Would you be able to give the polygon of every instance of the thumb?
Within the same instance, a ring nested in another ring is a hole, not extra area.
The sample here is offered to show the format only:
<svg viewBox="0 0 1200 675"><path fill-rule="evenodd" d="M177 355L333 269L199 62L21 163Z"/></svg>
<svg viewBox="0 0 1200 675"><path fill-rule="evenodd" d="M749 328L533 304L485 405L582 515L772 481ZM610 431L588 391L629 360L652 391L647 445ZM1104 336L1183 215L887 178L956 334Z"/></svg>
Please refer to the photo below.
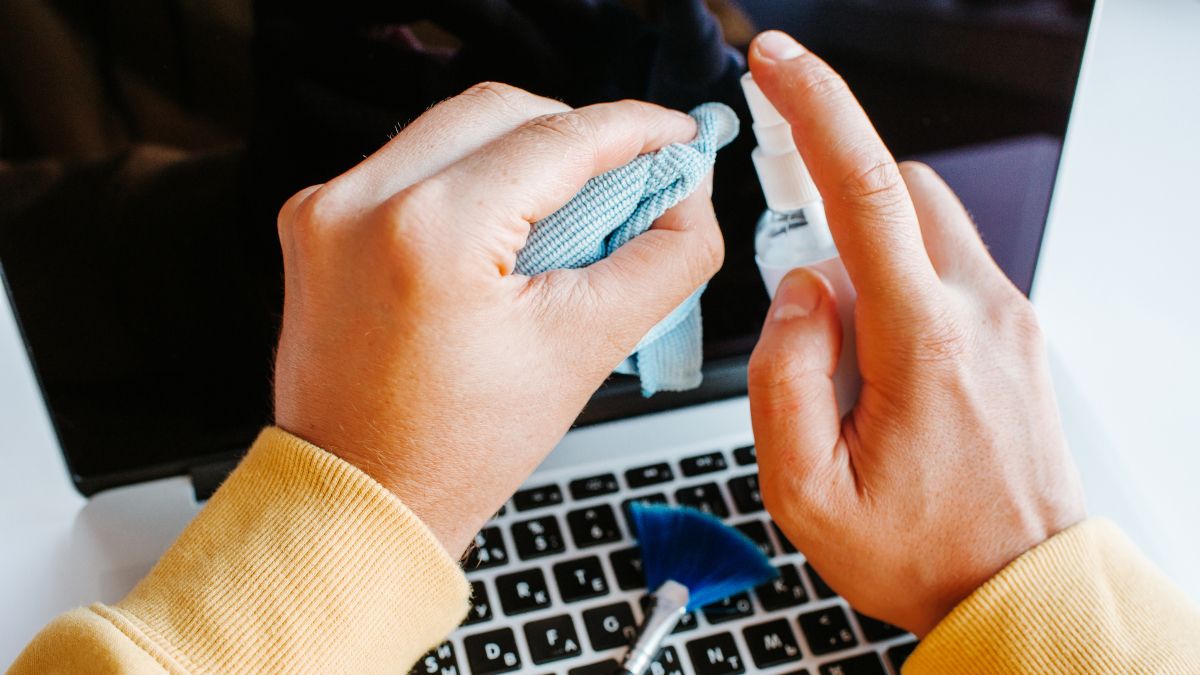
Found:
<svg viewBox="0 0 1200 675"><path fill-rule="evenodd" d="M785 452L790 469L811 469L831 459L840 436L840 422L833 379L840 352L841 330L835 297L827 279L814 269L798 269L790 272L781 282L749 364L748 381L754 436L759 447L760 463L769 465Z"/></svg>
<svg viewBox="0 0 1200 675"><path fill-rule="evenodd" d="M650 229L621 246L608 257L582 269L570 271L582 279L586 286L590 303L565 309L572 313L569 323L574 331L583 326L589 334L602 338L606 344L616 345L622 359L660 321L682 303L717 272L723 260L724 246L711 201L711 172L702 186L660 217Z"/></svg>

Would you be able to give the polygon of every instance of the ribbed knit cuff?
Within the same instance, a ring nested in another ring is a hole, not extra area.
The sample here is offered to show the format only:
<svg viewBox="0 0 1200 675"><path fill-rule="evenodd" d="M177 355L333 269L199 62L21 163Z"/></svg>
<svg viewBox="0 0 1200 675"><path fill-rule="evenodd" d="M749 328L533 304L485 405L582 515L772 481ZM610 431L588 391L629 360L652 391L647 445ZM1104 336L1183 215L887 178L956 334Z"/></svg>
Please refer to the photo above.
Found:
<svg viewBox="0 0 1200 675"><path fill-rule="evenodd" d="M425 651L442 640L465 616L470 589L460 569L429 530L397 497L354 466L277 428L266 428L239 466L143 581L115 607L94 607L140 644L149 645L164 666L195 672L403 672Z"/></svg>
<svg viewBox="0 0 1200 675"><path fill-rule="evenodd" d="M904 674L1073 673L1200 673L1200 614L1187 597L1144 558L1114 524L1095 518L1068 528L1015 560L956 607L920 644L904 666Z"/></svg>

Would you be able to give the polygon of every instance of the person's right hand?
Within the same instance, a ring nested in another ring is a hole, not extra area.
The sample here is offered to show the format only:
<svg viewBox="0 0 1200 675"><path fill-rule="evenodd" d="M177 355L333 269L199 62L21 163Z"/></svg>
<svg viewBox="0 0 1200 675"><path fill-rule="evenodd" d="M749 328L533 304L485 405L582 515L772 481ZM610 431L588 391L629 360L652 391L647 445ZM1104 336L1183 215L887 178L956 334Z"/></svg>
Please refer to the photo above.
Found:
<svg viewBox="0 0 1200 675"><path fill-rule="evenodd" d="M795 270L782 282L750 365L750 398L764 500L772 516L828 583L859 610L924 636L955 606L1016 557L1085 517L1082 489L1065 443L1050 381L1042 336L1032 307L990 257L959 200L930 168L916 164L897 165L846 86L832 69L781 32L760 35L749 52L755 81L793 127L795 140L824 198L833 235L858 295L855 318L862 391L856 407L840 420L831 377L839 356L840 328L829 283L813 271Z"/></svg>

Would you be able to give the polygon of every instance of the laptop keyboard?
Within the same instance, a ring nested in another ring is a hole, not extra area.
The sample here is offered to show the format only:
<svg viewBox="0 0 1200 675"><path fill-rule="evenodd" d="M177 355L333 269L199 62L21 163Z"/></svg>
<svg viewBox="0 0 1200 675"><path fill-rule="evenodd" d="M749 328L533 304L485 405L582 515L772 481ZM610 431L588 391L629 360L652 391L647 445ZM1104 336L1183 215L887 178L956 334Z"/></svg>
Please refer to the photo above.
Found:
<svg viewBox="0 0 1200 675"><path fill-rule="evenodd" d="M685 505L714 514L748 535L781 571L777 580L687 614L666 642L651 670L652 675L721 675L760 672L819 675L896 675L916 644L914 637L891 625L857 614L822 581L765 513L759 492L754 447L746 446L683 452L617 467L609 463L537 474L479 534L464 566L473 590L472 606L464 623L447 641L419 660L411 673L431 675L488 674L514 672L612 675L643 616L647 593L629 507L634 501Z"/></svg>

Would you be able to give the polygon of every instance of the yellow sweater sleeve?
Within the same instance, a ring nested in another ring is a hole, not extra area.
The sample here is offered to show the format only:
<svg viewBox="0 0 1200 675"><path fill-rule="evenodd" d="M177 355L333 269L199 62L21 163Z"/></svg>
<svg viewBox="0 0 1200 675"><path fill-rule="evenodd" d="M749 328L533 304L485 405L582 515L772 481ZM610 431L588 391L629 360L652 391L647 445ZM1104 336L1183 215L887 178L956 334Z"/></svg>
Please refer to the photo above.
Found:
<svg viewBox="0 0 1200 675"><path fill-rule="evenodd" d="M266 429L230 478L141 583L121 603L77 609L58 617L41 632L12 665L11 673L404 672L420 655L443 639L465 615L469 588L459 568L424 525L388 491L349 464L278 429ZM972 673L1200 673L1200 612L1110 524L1094 519L1067 530L1019 558L964 601L920 645L904 667L905 675Z"/></svg>
<svg viewBox="0 0 1200 675"><path fill-rule="evenodd" d="M924 639L905 664L903 675L1022 673L1143 673L1147 674L1200 673L1200 610L1141 554L1114 524L1095 519L1076 525L1021 556L961 603Z"/></svg>
<svg viewBox="0 0 1200 675"><path fill-rule="evenodd" d="M401 673L454 629L466 614L470 587L458 566L423 523L385 488L346 462L279 429L265 429L242 462L151 571L126 598L111 606L99 604L65 613L43 629L12 666L11 673L230 673L305 672Z"/></svg>

